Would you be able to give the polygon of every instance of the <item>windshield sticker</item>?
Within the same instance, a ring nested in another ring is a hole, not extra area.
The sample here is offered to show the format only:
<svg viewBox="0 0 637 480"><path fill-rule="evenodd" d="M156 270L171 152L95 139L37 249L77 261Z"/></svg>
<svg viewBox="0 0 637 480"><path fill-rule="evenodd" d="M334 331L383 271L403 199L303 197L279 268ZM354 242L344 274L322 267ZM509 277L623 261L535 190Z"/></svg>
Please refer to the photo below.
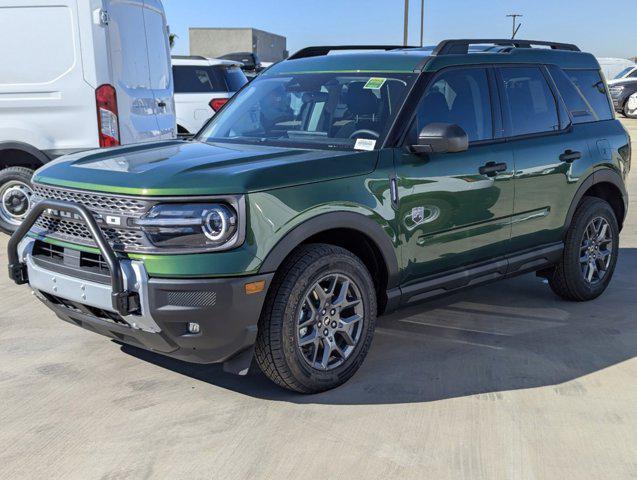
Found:
<svg viewBox="0 0 637 480"><path fill-rule="evenodd" d="M383 86L387 79L385 78L379 78L373 77L368 80L369 81L365 84L364 89L368 89L377 90L381 88Z"/></svg>
<svg viewBox="0 0 637 480"><path fill-rule="evenodd" d="M370 151L374 150L376 144L376 140L360 138L356 140L355 149L355 150Z"/></svg>

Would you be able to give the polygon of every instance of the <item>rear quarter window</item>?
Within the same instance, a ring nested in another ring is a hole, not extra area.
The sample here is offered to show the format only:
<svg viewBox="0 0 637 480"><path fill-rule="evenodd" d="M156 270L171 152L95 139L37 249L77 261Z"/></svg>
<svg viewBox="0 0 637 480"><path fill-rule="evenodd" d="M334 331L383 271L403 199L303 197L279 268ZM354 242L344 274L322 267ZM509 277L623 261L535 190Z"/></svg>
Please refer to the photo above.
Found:
<svg viewBox="0 0 637 480"><path fill-rule="evenodd" d="M230 92L236 92L242 88L248 81L245 75L241 69L237 67L233 67L226 69L226 81Z"/></svg>
<svg viewBox="0 0 637 480"><path fill-rule="evenodd" d="M587 109L591 115L587 117L573 115L575 123L582 123L585 121L601 121L613 119L613 113L605 84L599 71L595 70L565 70L563 71L577 91L580 99L577 103L572 104L572 108L582 110L580 105L578 107L579 101L584 101ZM569 111L571 107L565 97ZM558 84L558 87L563 96L562 89ZM573 97L572 93L569 97Z"/></svg>
<svg viewBox="0 0 637 480"><path fill-rule="evenodd" d="M227 92L228 88L224 76L224 68L204 66L180 66L178 65L173 67L173 75L174 79L175 93L198 93Z"/></svg>

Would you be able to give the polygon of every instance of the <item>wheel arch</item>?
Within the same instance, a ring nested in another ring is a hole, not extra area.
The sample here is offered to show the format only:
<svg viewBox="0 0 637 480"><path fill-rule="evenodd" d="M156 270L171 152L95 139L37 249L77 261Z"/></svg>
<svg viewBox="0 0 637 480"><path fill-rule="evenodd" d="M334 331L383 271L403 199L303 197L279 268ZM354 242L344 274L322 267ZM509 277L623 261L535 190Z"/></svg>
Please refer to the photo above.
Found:
<svg viewBox="0 0 637 480"><path fill-rule="evenodd" d="M619 173L609 168L605 168L594 172L584 180L575 195L568 212L565 225L566 229L571 224L574 214L582 199L586 196L591 196L603 199L609 203L613 209L616 215L620 230L623 226L628 206L628 194L623 181Z"/></svg>
<svg viewBox="0 0 637 480"><path fill-rule="evenodd" d="M379 308L387 303L386 292L398 286L400 272L397 254L388 225L384 226L372 218L359 213L342 211L321 214L295 227L280 240L266 257L261 266L260 272L276 272L280 266L293 251L300 246L309 243L326 243L343 247L357 255L369 269L377 286L377 293L381 302Z"/></svg>
<svg viewBox="0 0 637 480"><path fill-rule="evenodd" d="M20 166L30 168L34 170L49 162L50 158L40 150L28 144L21 142L0 142L0 169L15 166Z"/></svg>

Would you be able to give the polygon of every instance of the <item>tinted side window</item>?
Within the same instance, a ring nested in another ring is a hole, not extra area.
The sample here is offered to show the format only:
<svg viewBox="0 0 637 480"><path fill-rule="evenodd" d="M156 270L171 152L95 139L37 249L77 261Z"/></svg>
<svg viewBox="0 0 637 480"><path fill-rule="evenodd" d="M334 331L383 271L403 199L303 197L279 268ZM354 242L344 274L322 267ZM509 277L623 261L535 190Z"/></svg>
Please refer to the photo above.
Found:
<svg viewBox="0 0 637 480"><path fill-rule="evenodd" d="M554 66L549 66L549 71L572 117L574 124L590 122L598 120L597 115L589 103L587 98L583 94L571 81L569 77L558 67Z"/></svg>
<svg viewBox="0 0 637 480"><path fill-rule="evenodd" d="M493 124L488 77L485 69L477 68L469 69L456 69L443 73L435 79L434 84L430 86L418 106L416 119L411 131L411 138L415 137L425 126L431 123L445 123L456 124L463 128L468 135L470 141L489 140L493 138Z"/></svg>
<svg viewBox="0 0 637 480"><path fill-rule="evenodd" d="M237 67L232 67L227 69L226 70L226 82L228 86L230 92L235 92L241 89L248 81L245 75L241 69Z"/></svg>
<svg viewBox="0 0 637 480"><path fill-rule="evenodd" d="M175 93L197 93L224 92L228 90L225 81L222 69L212 67L198 66L173 66L173 72Z"/></svg>
<svg viewBox="0 0 637 480"><path fill-rule="evenodd" d="M504 86L504 101L511 125L511 136L515 136L557 131L560 127L555 99L544 76L538 67L511 67L500 69Z"/></svg>
<svg viewBox="0 0 637 480"><path fill-rule="evenodd" d="M586 99L591 108L595 113L598 120L611 120L613 116L605 85L599 72L595 70L565 70L566 74L581 93Z"/></svg>
<svg viewBox="0 0 637 480"><path fill-rule="evenodd" d="M633 71L629 76L628 74L628 78L637 78L637 70Z"/></svg>

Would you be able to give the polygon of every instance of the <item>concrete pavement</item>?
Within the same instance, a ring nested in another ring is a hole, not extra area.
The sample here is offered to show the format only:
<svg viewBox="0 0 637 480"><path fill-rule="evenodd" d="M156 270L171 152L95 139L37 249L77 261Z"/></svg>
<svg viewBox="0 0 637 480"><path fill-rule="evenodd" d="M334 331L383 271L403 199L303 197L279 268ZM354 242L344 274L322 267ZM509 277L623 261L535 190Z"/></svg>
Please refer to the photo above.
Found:
<svg viewBox="0 0 637 480"><path fill-rule="evenodd" d="M362 369L347 385L328 393L302 397L279 390L256 372L245 379L224 374L219 367L189 365L115 343L60 321L30 295L27 288L14 286L0 273L0 479L113 479L168 478L278 479L282 478L347 479L622 479L637 478L637 207L635 200L622 236L621 257L611 289L598 300L584 305L559 301L541 280L531 275L468 291L381 319L372 351ZM0 265L6 265L6 237L0 238ZM633 169L628 190L637 193L637 172ZM637 141L637 121L626 122Z"/></svg>

